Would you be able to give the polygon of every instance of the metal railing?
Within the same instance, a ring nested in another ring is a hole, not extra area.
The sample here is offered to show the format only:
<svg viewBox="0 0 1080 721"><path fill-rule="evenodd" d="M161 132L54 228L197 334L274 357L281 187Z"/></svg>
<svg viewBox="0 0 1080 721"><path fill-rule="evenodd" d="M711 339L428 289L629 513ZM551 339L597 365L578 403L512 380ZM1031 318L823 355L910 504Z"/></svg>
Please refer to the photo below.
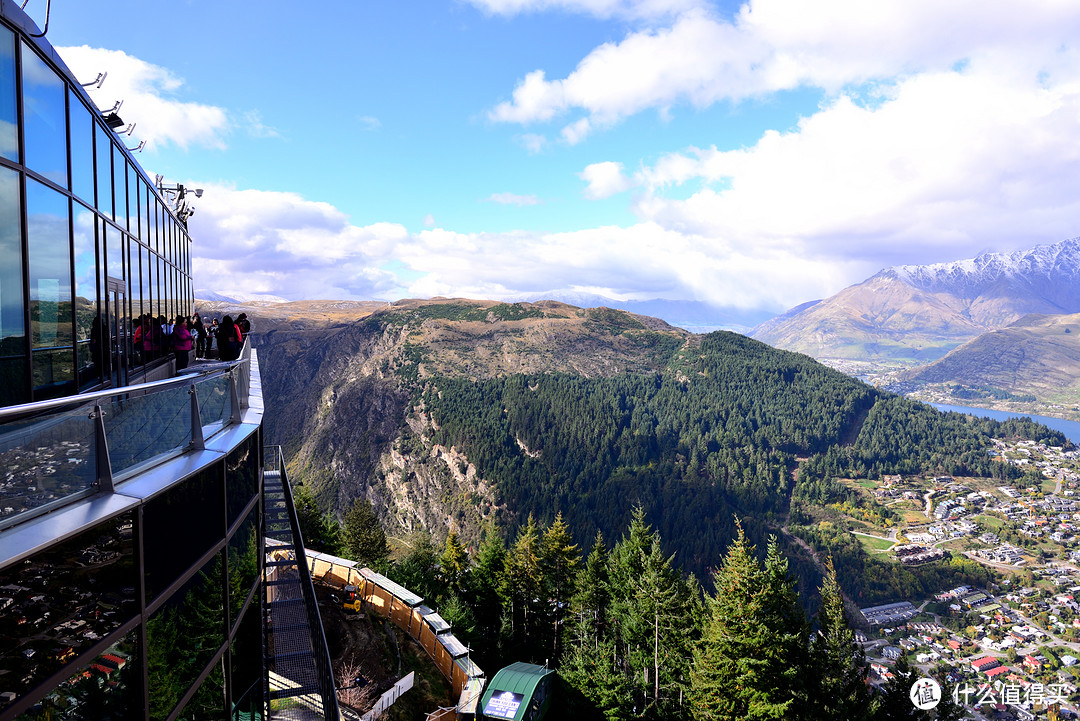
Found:
<svg viewBox="0 0 1080 721"><path fill-rule="evenodd" d="M264 533L268 558L265 580L266 592L266 665L268 678L266 703L269 718L292 721L324 720L337 721L341 719L330 656L310 574L298 520L280 446L264 446Z"/></svg>
<svg viewBox="0 0 1080 721"><path fill-rule="evenodd" d="M110 493L125 479L183 453L205 449L205 441L232 424L240 423L250 397L251 347L246 341L239 360L215 364L174 378L54 399L0 408L0 466L8 472L0 478L0 531L96 493Z"/></svg>

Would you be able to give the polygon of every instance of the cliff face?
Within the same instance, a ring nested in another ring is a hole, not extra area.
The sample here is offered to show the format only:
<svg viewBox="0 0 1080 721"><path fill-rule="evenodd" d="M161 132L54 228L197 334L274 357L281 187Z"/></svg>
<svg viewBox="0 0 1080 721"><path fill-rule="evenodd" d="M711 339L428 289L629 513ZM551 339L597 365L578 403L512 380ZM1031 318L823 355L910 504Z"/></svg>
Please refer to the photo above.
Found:
<svg viewBox="0 0 1080 721"><path fill-rule="evenodd" d="M321 504L342 516L358 496L371 501L390 531L399 535L421 526L439 539L453 526L467 541L476 539L484 520L502 521L508 510L499 504L492 486L459 449L435 445L430 438L436 428L418 397L428 378L437 375L478 379L518 373L562 372L595 377L630 371L661 371L672 348L695 342L693 337L660 321L609 309L581 309L551 301L508 305L487 301L435 300L377 304L293 303L250 308L268 407L275 409L265 420L266 441L283 445L293 477L313 490Z"/></svg>

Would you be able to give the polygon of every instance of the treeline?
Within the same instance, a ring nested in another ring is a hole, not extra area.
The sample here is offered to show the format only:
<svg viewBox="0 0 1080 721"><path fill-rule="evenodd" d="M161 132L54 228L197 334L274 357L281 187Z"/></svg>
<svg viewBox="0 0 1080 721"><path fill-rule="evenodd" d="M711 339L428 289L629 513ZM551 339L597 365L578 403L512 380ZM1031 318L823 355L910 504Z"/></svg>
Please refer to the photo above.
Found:
<svg viewBox="0 0 1080 721"><path fill-rule="evenodd" d="M394 564L385 555L385 540L359 547L379 557L356 559L379 568L420 596L453 625L454 634L471 647L473 659L490 674L515 660L545 664L557 671L561 683L552 717L617 721L633 719L782 719L803 720L916 718L907 695L914 679L904 675L875 695L868 689L864 655L849 626L839 582L830 558L817 595L819 610L812 620L806 616L786 559L775 538L769 540L764 554L758 554L739 525L712 578L715 593L705 593L693 576L684 576L663 549L662 539L638 507L621 538L611 548L598 533L587 555L579 550L561 516L545 527L529 516L508 547L491 527L479 547L470 553L451 532L440 550L422 533L407 540L408 551ZM353 524L379 536L378 525L367 519Z"/></svg>
<svg viewBox="0 0 1080 721"><path fill-rule="evenodd" d="M643 507L683 566L705 579L733 535L732 516L755 516L762 525L746 528L752 540L763 543L767 526L779 525L792 497L810 505L834 505L876 524L896 517L835 480L844 477L876 478L885 473L973 475L1016 478L1017 468L992 460L986 452L992 436L1020 436L1062 445L1064 436L1026 420L1000 422L938 411L870 387L801 355L779 351L737 334L721 332L702 337L699 347L674 352L665 373L589 378L567 374L515 375L478 381L440 377L427 380L420 398L436 429L431 441L462 450L484 478L493 481L514 519L534 517L549 520L561 512L575 538L589 538L598 531L612 537L627 525L633 506Z"/></svg>
<svg viewBox="0 0 1080 721"><path fill-rule="evenodd" d="M549 520L560 511L576 538L589 538L598 530L612 537L625 527L634 506L644 506L684 565L703 575L732 536L731 515L781 513L787 506L796 456L825 452L845 436L874 402L878 392L800 355L781 352L736 334L718 333L702 338L700 350L672 361L678 372L587 378L565 374L517 375L475 382L461 378L438 378L428 382L421 400L438 429L431 440L462 449L484 478L497 482L500 499L522 520L530 514Z"/></svg>

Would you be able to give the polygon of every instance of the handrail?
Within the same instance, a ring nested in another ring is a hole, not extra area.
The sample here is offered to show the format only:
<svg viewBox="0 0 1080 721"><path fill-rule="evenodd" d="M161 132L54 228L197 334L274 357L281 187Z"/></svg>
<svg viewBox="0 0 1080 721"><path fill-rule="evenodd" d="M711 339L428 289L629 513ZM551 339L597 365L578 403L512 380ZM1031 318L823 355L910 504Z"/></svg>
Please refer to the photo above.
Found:
<svg viewBox="0 0 1080 721"><path fill-rule="evenodd" d="M215 375L223 375L250 361L248 356L230 362L228 367L217 367L196 373L190 373L172 378L69 396L53 399L33 402L0 408L0 423L7 418L61 408L72 405L83 405L98 400L136 392L164 390L174 386L189 385L197 379L205 380Z"/></svg>

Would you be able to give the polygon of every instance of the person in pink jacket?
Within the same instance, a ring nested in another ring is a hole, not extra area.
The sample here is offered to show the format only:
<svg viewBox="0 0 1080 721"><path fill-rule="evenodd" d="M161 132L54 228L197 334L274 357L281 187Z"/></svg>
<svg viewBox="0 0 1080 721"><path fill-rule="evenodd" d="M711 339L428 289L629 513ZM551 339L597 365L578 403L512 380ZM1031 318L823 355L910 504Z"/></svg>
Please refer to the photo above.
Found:
<svg viewBox="0 0 1080 721"><path fill-rule="evenodd" d="M173 331L173 347L176 359L176 367L177 371L181 370L187 367L191 350L193 346L193 338L187 324L186 318L179 316L176 320Z"/></svg>

